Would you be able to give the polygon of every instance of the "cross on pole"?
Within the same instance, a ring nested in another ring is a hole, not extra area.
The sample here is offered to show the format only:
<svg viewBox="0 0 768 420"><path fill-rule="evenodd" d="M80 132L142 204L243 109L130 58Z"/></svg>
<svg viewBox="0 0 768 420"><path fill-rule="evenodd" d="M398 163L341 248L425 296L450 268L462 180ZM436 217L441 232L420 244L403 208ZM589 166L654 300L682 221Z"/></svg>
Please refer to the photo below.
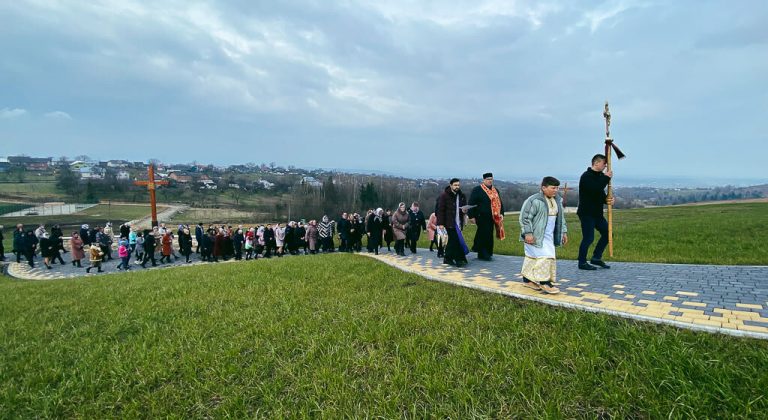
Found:
<svg viewBox="0 0 768 420"><path fill-rule="evenodd" d="M617 159L623 159L625 156L613 142L613 138L610 135L611 116L608 101L605 102L603 115L605 120L606 133L605 142L605 153L608 172L612 172L612 156L611 152L615 151ZM609 256L613 258L613 238L612 215L612 209L613 205L609 202L613 199L612 179L609 179L607 187L607 195L606 200L608 203L607 209L608 221L608 246Z"/></svg>
<svg viewBox="0 0 768 420"><path fill-rule="evenodd" d="M164 180L156 181L154 175L154 165L149 163L148 168L148 181L134 181L134 184L140 186L146 186L149 191L150 195L151 214L152 218L151 222L151 226L155 227L159 225L157 218L156 203L156 196L155 191L157 185L167 185L170 183Z"/></svg>

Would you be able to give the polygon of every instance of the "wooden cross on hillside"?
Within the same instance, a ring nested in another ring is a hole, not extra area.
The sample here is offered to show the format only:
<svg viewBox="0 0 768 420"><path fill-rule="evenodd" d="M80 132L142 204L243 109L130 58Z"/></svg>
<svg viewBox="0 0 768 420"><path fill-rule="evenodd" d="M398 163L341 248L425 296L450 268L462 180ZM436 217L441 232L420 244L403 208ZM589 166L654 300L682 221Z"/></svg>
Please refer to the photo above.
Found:
<svg viewBox="0 0 768 420"><path fill-rule="evenodd" d="M164 180L156 181L154 175L154 165L150 163L148 166L148 181L134 181L135 185L143 186L147 186L150 194L151 216L152 217L151 226L155 227L159 225L157 218L156 203L156 198L155 191L157 185L167 185L170 183Z"/></svg>

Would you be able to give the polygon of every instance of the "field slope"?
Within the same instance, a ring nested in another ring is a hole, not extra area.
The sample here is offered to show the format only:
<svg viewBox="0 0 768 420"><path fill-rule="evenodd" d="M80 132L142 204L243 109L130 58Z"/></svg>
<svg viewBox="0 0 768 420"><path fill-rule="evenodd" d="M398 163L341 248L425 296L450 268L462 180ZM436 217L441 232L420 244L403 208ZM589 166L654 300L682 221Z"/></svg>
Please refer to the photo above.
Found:
<svg viewBox="0 0 768 420"><path fill-rule="evenodd" d="M360 416L411 417L597 417L768 417L768 374L768 342L693 332L520 301L423 280L362 256L329 255L191 267L51 282L0 281L0 417L259 417Z"/></svg>

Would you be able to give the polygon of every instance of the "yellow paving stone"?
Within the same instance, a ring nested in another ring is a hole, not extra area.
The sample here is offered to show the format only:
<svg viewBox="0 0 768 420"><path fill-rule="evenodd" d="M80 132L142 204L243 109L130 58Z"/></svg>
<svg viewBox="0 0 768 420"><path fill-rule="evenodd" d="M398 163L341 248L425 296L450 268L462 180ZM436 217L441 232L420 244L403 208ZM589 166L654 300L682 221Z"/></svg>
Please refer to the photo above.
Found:
<svg viewBox="0 0 768 420"><path fill-rule="evenodd" d="M732 311L731 312L731 316L742 320L755 320L761 317L759 314L754 312L750 312L734 310Z"/></svg>
<svg viewBox="0 0 768 420"><path fill-rule="evenodd" d="M637 302L650 305L654 305L658 303L657 301L648 300L644 299L637 300L639 301Z"/></svg>
<svg viewBox="0 0 768 420"><path fill-rule="evenodd" d="M634 299L636 296L632 294L628 294L624 296L626 297L624 298L630 299Z"/></svg>
<svg viewBox="0 0 768 420"><path fill-rule="evenodd" d="M614 292L614 293L618 294L622 294L626 293L622 290L617 290L615 291Z"/></svg>
<svg viewBox="0 0 768 420"><path fill-rule="evenodd" d="M664 300L673 301L678 301L679 299L678 297L672 296L664 296L663 298Z"/></svg>
<svg viewBox="0 0 768 420"><path fill-rule="evenodd" d="M738 329L739 326L744 324L724 323L726 322L722 323L722 328L734 329Z"/></svg>
<svg viewBox="0 0 768 420"><path fill-rule="evenodd" d="M676 292L677 295L688 296L694 297L698 296L698 293L681 291Z"/></svg>
<svg viewBox="0 0 768 420"><path fill-rule="evenodd" d="M681 316L677 316L679 317L675 317L675 321L689 323L693 323L693 318Z"/></svg>
<svg viewBox="0 0 768 420"><path fill-rule="evenodd" d="M642 311L638 314L642 315L657 318L662 318L665 314L666 316L666 312L657 310L644 310L646 311Z"/></svg>
<svg viewBox="0 0 768 420"><path fill-rule="evenodd" d="M764 308L761 305L737 303L735 306L740 308L744 308L761 310Z"/></svg>
<svg viewBox="0 0 768 420"><path fill-rule="evenodd" d="M757 332L768 333L768 328L759 326L741 325L737 327L739 330L746 331Z"/></svg>
<svg viewBox="0 0 768 420"><path fill-rule="evenodd" d="M563 282L570 282L570 280L562 278L558 281Z"/></svg>
<svg viewBox="0 0 768 420"><path fill-rule="evenodd" d="M643 291L640 293L644 294L649 295L654 295L657 293L654 291Z"/></svg>
<svg viewBox="0 0 768 420"><path fill-rule="evenodd" d="M569 287L565 289L571 291L575 291L579 292L583 290L582 288L574 287Z"/></svg>
<svg viewBox="0 0 768 420"><path fill-rule="evenodd" d="M612 286L613 288L622 289L626 287L623 285L614 285Z"/></svg>
<svg viewBox="0 0 768 420"><path fill-rule="evenodd" d="M682 305L698 307L704 307L708 306L704 303L698 302L695 302L685 301L681 303Z"/></svg>
<svg viewBox="0 0 768 420"><path fill-rule="evenodd" d="M730 315L732 312L733 311L722 308L715 308L714 307L713 312L720 313L724 315Z"/></svg>
<svg viewBox="0 0 768 420"><path fill-rule="evenodd" d="M580 283L576 285L580 287L586 287L590 285L587 283Z"/></svg>
<svg viewBox="0 0 768 420"><path fill-rule="evenodd" d="M609 298L609 296L603 294L591 292L582 292L582 296L587 298L594 299L605 299Z"/></svg>
<svg viewBox="0 0 768 420"><path fill-rule="evenodd" d="M718 327L718 328L722 327L722 323L718 321L709 320L695 319L694 319L693 323L696 324L700 325L704 325Z"/></svg>
<svg viewBox="0 0 768 420"><path fill-rule="evenodd" d="M674 320L679 317L674 315L664 314L666 315L662 315L661 318L664 319Z"/></svg>

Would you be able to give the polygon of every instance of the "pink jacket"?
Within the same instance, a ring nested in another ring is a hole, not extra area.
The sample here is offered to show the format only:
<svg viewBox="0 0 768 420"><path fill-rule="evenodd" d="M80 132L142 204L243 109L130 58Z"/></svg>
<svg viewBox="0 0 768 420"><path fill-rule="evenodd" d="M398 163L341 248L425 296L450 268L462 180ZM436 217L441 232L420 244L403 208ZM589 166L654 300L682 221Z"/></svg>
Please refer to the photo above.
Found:
<svg viewBox="0 0 768 420"><path fill-rule="evenodd" d="M434 240L435 233L437 225L436 224L437 219L435 213L432 213L429 217L427 225L427 229L429 240L432 241Z"/></svg>
<svg viewBox="0 0 768 420"><path fill-rule="evenodd" d="M118 256L121 258L127 257L129 254L129 249L127 246L123 245L120 245L118 249Z"/></svg>

